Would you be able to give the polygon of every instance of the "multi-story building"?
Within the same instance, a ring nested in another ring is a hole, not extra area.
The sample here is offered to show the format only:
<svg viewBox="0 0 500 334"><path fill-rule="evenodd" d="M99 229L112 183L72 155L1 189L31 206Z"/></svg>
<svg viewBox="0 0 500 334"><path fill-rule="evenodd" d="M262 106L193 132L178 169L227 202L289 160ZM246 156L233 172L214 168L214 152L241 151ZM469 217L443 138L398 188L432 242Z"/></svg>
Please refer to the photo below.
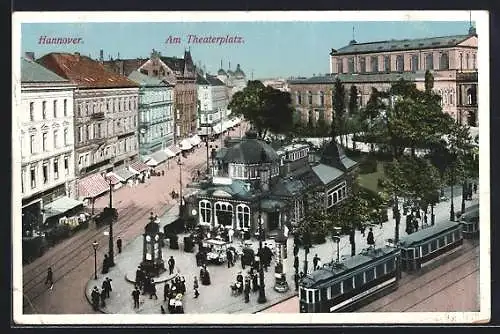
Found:
<svg viewBox="0 0 500 334"><path fill-rule="evenodd" d="M138 85L124 76L107 71L101 63L78 53L73 54L65 53L50 53L39 59L39 63L77 86L74 96L75 160L75 173L78 179L78 197L84 199L93 199L109 190L108 181L103 177L107 173L112 171L117 167L127 164L138 156L138 135L137 135L139 91Z"/></svg>
<svg viewBox="0 0 500 334"><path fill-rule="evenodd" d="M224 83L215 76L205 73L204 75L198 74L197 80L199 107L200 108L198 134L201 136L211 136L220 134L222 132L224 123L227 119L228 112L227 111L229 101L227 93L227 88Z"/></svg>
<svg viewBox="0 0 500 334"><path fill-rule="evenodd" d="M232 96L237 92L243 90L247 84L247 80L246 75L241 68L239 63L235 71L232 72L230 62L229 63L229 67L226 72L222 67L222 60L221 63L221 67L219 70L217 75L218 79L222 81L227 87L229 100L231 100Z"/></svg>
<svg viewBox="0 0 500 334"><path fill-rule="evenodd" d="M41 213L51 214L46 209L56 200L66 197L65 204L79 204L71 199L75 194L74 148L73 133L73 91L76 87L66 79L59 76L34 62L30 53L30 59L21 59L21 106L19 112L14 114L18 118L21 156L21 181L23 224L23 233L28 233L40 226L47 216ZM58 207L58 212L63 213L65 209L73 209L67 206L64 208Z"/></svg>
<svg viewBox="0 0 500 334"><path fill-rule="evenodd" d="M348 93L351 85L356 85L359 92L359 99L361 107L366 105L373 87L382 90L389 88L391 84L402 78L416 83L418 89L423 89L425 84L425 71L430 70L434 77L434 91L441 96L443 111L448 113L458 121L477 127L477 45L478 38L474 28L470 28L469 34L418 39L393 40L363 43L352 41L348 45L337 50L332 49L330 55L330 75L295 79L289 81L293 101L303 120L316 120L321 117L331 121L333 84L337 77L344 83Z"/></svg>
<svg viewBox="0 0 500 334"><path fill-rule="evenodd" d="M174 91L173 86L162 80L142 74L138 71L134 71L127 77L132 81L140 85L139 94L139 139L139 152L143 160L155 152L162 150L173 144L173 134L174 130L173 119L173 101Z"/></svg>
<svg viewBox="0 0 500 334"><path fill-rule="evenodd" d="M166 81L174 86L174 143L180 143L183 139L197 134L197 97L196 74L195 66L192 59L190 51L185 51L183 58L169 57L163 57L160 52L153 50L150 59L144 62L138 69L140 73Z"/></svg>

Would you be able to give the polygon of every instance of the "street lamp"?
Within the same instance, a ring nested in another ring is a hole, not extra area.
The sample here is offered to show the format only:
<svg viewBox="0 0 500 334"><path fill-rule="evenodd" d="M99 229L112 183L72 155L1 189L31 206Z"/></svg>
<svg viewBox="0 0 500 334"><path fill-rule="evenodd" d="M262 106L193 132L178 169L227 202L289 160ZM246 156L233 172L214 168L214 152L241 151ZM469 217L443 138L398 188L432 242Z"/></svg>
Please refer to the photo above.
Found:
<svg viewBox="0 0 500 334"><path fill-rule="evenodd" d="M182 175L182 166L183 164L180 157L178 157L177 163L179 167L179 177L180 193L179 191L180 199L180 203L179 210L180 214L182 214L183 204L183 194Z"/></svg>
<svg viewBox="0 0 500 334"><path fill-rule="evenodd" d="M263 251L262 244L263 235L262 226L262 220L261 203L263 192L263 179L266 169L261 167L259 170L259 178L261 189L261 193L259 197L259 213L258 215L259 241L259 290L258 303L262 304L267 301L265 294L264 273L263 263L262 258Z"/></svg>
<svg viewBox="0 0 500 334"><path fill-rule="evenodd" d="M209 175L210 168L209 165L209 142L208 133L204 141L205 142L206 150L206 160L207 158L206 165L206 174Z"/></svg>
<svg viewBox="0 0 500 334"><path fill-rule="evenodd" d="M337 244L337 257L336 262L339 263L340 261L339 253L340 235L341 228L339 227L334 227L334 234L332 237L333 241Z"/></svg>
<svg viewBox="0 0 500 334"><path fill-rule="evenodd" d="M95 240L92 244L92 245L94 252L94 279L97 280L97 254L98 242L96 241Z"/></svg>
<svg viewBox="0 0 500 334"><path fill-rule="evenodd" d="M109 186L109 213L108 217L109 221L109 267L113 267L115 265L114 260L114 250L113 245L114 247L113 236L113 223L115 219L115 213L112 206L112 183L110 178L108 178Z"/></svg>

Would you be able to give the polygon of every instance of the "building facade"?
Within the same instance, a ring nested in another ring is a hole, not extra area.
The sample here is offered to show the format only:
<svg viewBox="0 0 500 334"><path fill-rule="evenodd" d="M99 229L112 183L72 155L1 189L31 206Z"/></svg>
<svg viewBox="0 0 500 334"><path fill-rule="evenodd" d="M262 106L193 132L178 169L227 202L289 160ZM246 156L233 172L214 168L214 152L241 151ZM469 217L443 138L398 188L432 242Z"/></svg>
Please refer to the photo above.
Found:
<svg viewBox="0 0 500 334"><path fill-rule="evenodd" d="M201 75L199 73L197 80L199 108L199 119L198 134L201 136L211 136L220 134L223 129L223 124L227 121L229 98L227 92L227 88L224 83L215 76L207 74Z"/></svg>
<svg viewBox="0 0 500 334"><path fill-rule="evenodd" d="M173 135L174 131L173 116L173 101L174 91L173 86L161 80L144 75L137 71L134 71L127 77L132 81L140 85L139 94L139 118L138 129L139 153L143 158L155 152L166 148L173 144Z"/></svg>
<svg viewBox="0 0 500 334"><path fill-rule="evenodd" d="M139 86L126 77L107 71L101 63L79 54L57 53L50 53L37 60L40 64L68 80L77 86L74 95L74 111L75 173L78 179L78 198L85 199L93 199L109 190L108 183L104 177L106 173L111 172L114 168L132 162L138 155L138 120Z"/></svg>
<svg viewBox="0 0 500 334"><path fill-rule="evenodd" d="M364 107L369 99L372 87L384 91L401 78L414 82L419 90L424 88L426 70L430 70L434 77L434 91L441 96L443 111L449 114L455 119L471 126L477 126L477 45L478 38L473 27L467 35L462 35L417 39L393 40L376 42L358 43L353 40L348 45L337 50L333 49L330 54L330 71L329 75L294 79L289 81L292 98L302 120L306 121L310 118L317 120L320 116L331 122L333 83L337 77L344 83L348 93L351 85L356 85L359 92L360 107Z"/></svg>
<svg viewBox="0 0 500 334"><path fill-rule="evenodd" d="M223 82L226 85L228 94L229 102L236 91L237 92L243 90L246 86L248 81L245 73L241 68L240 64L237 64L237 67L235 71L231 71L231 65L229 62L229 67L226 72L222 67L222 61L221 66L217 74L217 78Z"/></svg>
<svg viewBox="0 0 500 334"><path fill-rule="evenodd" d="M169 57L163 57L160 52L153 50L150 58L138 68L138 71L143 74L166 81L174 86L174 142L178 144L181 140L197 134L197 110L197 95L196 72L190 51L185 51L183 58Z"/></svg>
<svg viewBox="0 0 500 334"><path fill-rule="evenodd" d="M32 60L22 58L21 63L21 104L19 113L15 113L18 119L20 134L21 166L21 184L23 216L23 232L28 232L39 226L45 220L42 214L46 205L64 196L72 198L75 196L75 188L73 114L73 92L76 87L67 80L46 69Z"/></svg>

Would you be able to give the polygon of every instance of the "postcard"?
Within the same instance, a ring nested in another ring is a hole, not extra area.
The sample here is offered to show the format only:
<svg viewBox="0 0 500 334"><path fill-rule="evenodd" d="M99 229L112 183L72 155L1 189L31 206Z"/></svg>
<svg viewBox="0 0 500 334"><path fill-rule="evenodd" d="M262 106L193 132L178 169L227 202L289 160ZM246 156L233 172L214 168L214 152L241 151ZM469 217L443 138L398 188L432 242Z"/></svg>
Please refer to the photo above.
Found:
<svg viewBox="0 0 500 334"><path fill-rule="evenodd" d="M19 12L13 14L12 134L13 162L13 320L19 324L360 324L487 323L491 314L489 192L489 19L487 11L285 12L254 12Z"/></svg>

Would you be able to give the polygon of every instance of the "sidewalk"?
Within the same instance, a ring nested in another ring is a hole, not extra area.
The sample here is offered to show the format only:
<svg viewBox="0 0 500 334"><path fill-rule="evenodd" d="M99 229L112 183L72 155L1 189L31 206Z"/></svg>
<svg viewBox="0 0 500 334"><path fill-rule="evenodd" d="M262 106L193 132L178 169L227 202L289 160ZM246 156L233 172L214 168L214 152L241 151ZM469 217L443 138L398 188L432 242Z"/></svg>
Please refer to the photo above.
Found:
<svg viewBox="0 0 500 334"><path fill-rule="evenodd" d="M285 293L279 293L274 290L274 260L265 276L265 287L267 302L263 304L257 304L258 292L251 292L249 303L244 303L243 295L231 296L230 285L234 283L236 275L241 269L241 262L236 262L234 267L227 268L227 264L221 265L208 265L211 277L211 285L207 286L201 285L199 289L200 295L198 299L194 299L193 290L193 278L199 275L199 270L196 266L195 253L184 253L182 243L184 235L179 235L179 250L172 250L167 247L162 249L164 260L173 255L176 262L176 271L185 276L187 291L184 301L184 307L185 313L226 313L254 313L260 311L295 295L295 290L293 278L293 239L289 238L287 245L288 249L288 258L284 260L284 265L290 290ZM127 245L121 254L117 254L115 258L115 265L107 275L98 274L98 280L89 279L85 292L89 302L91 289L95 286L101 287L102 281L105 277L111 278L113 289L111 293L111 298L106 300L106 306L101 311L105 313L124 314L160 314L160 305L166 306L163 302L163 283L157 284L158 300L150 300L148 295L141 296L141 307L137 310L133 309L133 303L131 293L134 285L125 279L127 273L134 272L142 259L142 234ZM325 244L312 246L308 258L310 270L312 267L312 259L316 253L324 263L336 258L337 245L329 239ZM376 245L385 244L385 240L394 237L394 221L392 217L392 210L389 210L389 221L383 224L381 229L377 226L373 229ZM440 202L435 208L436 225L449 219L449 201ZM178 217L178 206L174 206L160 218L162 227ZM348 236L342 236L339 244L340 258L350 256L350 246ZM360 232L356 232L356 253L367 246L366 240ZM478 202L478 194L474 194L472 201L466 201L467 208ZM461 194L454 196L456 210L460 209ZM299 250L300 268L303 268L304 250ZM406 236L404 223L400 223L400 236ZM255 251L257 248L257 241L253 240ZM274 241L265 241L272 244Z"/></svg>

